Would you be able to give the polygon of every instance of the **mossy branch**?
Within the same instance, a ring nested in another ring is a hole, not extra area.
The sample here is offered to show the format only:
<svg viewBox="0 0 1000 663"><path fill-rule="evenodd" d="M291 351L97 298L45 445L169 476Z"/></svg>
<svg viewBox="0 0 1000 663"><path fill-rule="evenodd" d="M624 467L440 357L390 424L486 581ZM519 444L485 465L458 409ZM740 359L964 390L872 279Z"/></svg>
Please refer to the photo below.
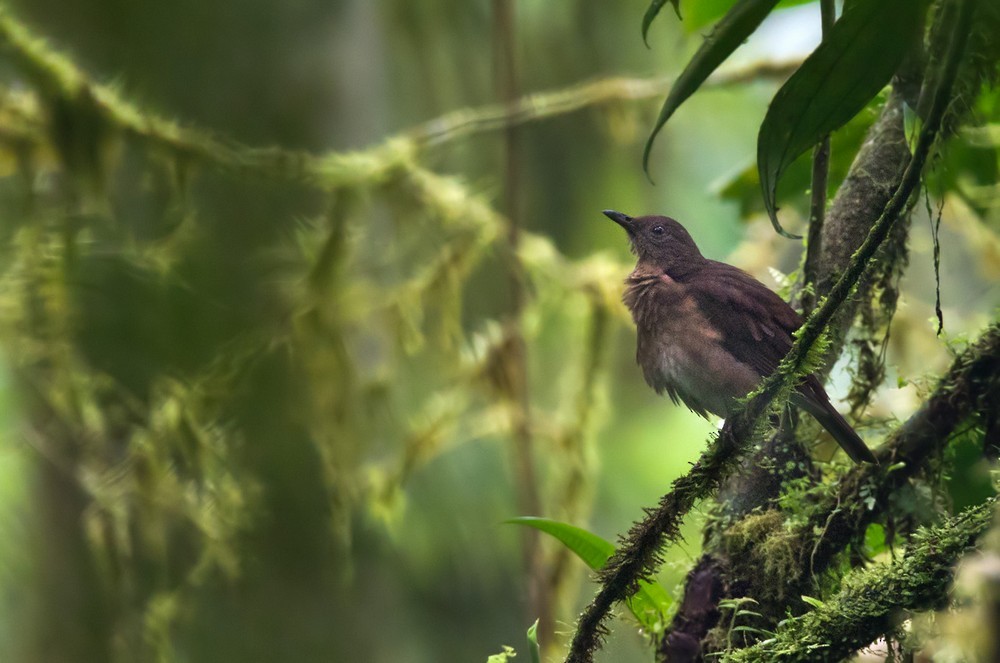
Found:
<svg viewBox="0 0 1000 663"><path fill-rule="evenodd" d="M815 591L815 577L827 571L844 550L861 542L869 524L882 520L891 503L890 496L923 471L942 454L953 434L973 417L1000 409L1000 322L989 328L977 341L961 353L922 408L892 434L877 454L881 465L857 466L833 484L811 493L809 516L802 521L774 508L748 516L727 530L726 552L706 556L705 568L715 582L729 586L751 587L747 595L767 604L776 594L784 597L777 620L783 616L788 597ZM691 628L678 621L661 646L664 656L657 660L669 660L681 645L696 651L714 622L698 624ZM717 610L718 596L701 596L705 580L696 570L690 574L685 602L695 596L683 617L697 616ZM752 532L748 540L736 540ZM875 501L860 500L859 494ZM781 564L768 568L777 559ZM768 588L761 594L760 586Z"/></svg>
<svg viewBox="0 0 1000 663"><path fill-rule="evenodd" d="M56 105L69 107L82 116L96 119L106 128L132 135L181 158L188 158L224 169L276 179L295 180L326 191L345 186L376 186L392 178L399 170L409 170L420 150L480 133L491 132L614 102L640 100L659 96L671 81L661 77L642 79L616 77L525 96L510 103L458 110L386 138L378 144L362 150L316 154L277 147L252 147L161 117L130 102L112 86L97 83L64 54L57 51L0 4L0 40L20 70ZM784 78L792 72L798 62L764 62L714 75L706 84L712 86L731 85L763 77Z"/></svg>
<svg viewBox="0 0 1000 663"><path fill-rule="evenodd" d="M840 661L892 630L897 613L902 610L923 610L939 606L951 583L955 565L961 556L973 546L992 521L996 497L981 505L975 506L937 526L920 530L900 561L853 572L845 578L837 594L801 617L784 621L772 638L745 649L731 652L722 660L735 663L765 662L770 663L791 662L819 663Z"/></svg>
<svg viewBox="0 0 1000 663"><path fill-rule="evenodd" d="M842 478L831 493L822 500L810 519L799 528L797 549L809 552L810 559L803 561L802 570L811 568L813 573L822 572L845 546L861 537L868 525L879 518L892 493L924 469L929 461L940 456L955 430L972 415L1000 408L1000 323L995 323L956 359L947 374L941 378L935 391L916 413L894 432L877 452L880 466L858 466ZM875 500L875 508L870 509L856 499L862 486L869 486L870 494Z"/></svg>
<svg viewBox="0 0 1000 663"><path fill-rule="evenodd" d="M778 396L792 388L808 368L810 354L839 308L847 299L862 277L872 266L872 258L886 239L919 185L921 174L941 127L941 122L950 101L952 88L965 48L974 6L972 0L964 0L960 7L943 73L936 86L932 104L916 145L913 156L887 205L829 294L803 324L791 349L775 373L764 380L755 394L738 414L729 418L718 437L687 474L676 480L657 508L649 511L647 518L633 526L600 574L602 588L580 616L567 659L568 663L590 662L606 631L604 623L613 605L629 596L635 589L639 580L651 575L658 565L660 548L667 542L675 540L683 517L697 501L712 493L739 465L739 460L748 449L758 423Z"/></svg>

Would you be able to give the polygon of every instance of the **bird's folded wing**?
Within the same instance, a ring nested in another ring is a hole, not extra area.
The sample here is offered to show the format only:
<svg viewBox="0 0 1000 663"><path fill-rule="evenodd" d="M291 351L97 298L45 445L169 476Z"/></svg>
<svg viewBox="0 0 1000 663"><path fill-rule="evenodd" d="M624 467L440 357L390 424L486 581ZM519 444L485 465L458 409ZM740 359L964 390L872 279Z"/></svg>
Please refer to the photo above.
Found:
<svg viewBox="0 0 1000 663"><path fill-rule="evenodd" d="M779 296L748 274L737 268L721 263L713 262L683 285L703 313L719 334L719 343L735 358L751 367L762 376L770 375L792 347L792 334L802 323L801 317Z"/></svg>

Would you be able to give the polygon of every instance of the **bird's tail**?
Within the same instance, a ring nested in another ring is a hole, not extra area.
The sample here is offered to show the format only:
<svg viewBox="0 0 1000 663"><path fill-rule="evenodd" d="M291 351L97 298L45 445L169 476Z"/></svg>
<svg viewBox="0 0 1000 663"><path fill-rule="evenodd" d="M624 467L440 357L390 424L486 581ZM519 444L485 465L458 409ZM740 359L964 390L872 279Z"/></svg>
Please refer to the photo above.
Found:
<svg viewBox="0 0 1000 663"><path fill-rule="evenodd" d="M797 391L792 399L795 404L808 412L829 432L852 460L857 463L867 462L877 464L877 460L872 452L845 419L833 406L824 393L811 393L807 395Z"/></svg>

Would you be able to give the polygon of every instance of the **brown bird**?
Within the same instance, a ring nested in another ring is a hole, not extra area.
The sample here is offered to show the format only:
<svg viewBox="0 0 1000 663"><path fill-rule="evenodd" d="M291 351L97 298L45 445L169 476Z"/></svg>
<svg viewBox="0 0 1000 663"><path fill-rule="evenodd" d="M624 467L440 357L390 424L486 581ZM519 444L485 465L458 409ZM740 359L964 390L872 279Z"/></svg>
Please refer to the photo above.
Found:
<svg viewBox="0 0 1000 663"><path fill-rule="evenodd" d="M793 333L802 325L802 318L779 296L744 271L730 265L704 258L685 228L672 218L660 216L633 217L607 209L604 214L627 230L633 252L639 257L635 270L628 276L623 300L637 325L637 359L647 383L659 393L666 392L675 403L679 401L703 417L710 413L725 418L732 414L738 399L753 391L764 377L772 373L792 347ZM834 438L854 462L877 462L871 451L831 403L819 380L811 374L799 385L790 400L812 415Z"/></svg>

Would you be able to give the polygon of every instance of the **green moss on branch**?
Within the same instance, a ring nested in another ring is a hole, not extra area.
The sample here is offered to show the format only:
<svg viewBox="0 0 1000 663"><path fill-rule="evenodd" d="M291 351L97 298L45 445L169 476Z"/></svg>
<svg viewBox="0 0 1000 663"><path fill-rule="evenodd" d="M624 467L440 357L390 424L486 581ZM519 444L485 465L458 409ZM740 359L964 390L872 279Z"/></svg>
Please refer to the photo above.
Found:
<svg viewBox="0 0 1000 663"><path fill-rule="evenodd" d="M772 638L745 649L731 652L722 660L734 663L766 662L770 663L795 662L823 663L839 661L893 630L899 611L931 609L940 605L951 583L955 564L992 522L995 499L984 504L974 507L936 527L921 530L899 562L856 571L846 577L838 594L801 617L785 621Z"/></svg>
<svg viewBox="0 0 1000 663"><path fill-rule="evenodd" d="M58 115L86 117L92 128L129 134L173 154L219 168L276 179L292 179L326 191L345 186L376 186L413 167L420 150L476 134L494 131L618 101L639 100L659 96L670 81L662 79L610 78L522 97L511 103L458 110L387 138L373 146L361 150L316 154L277 147L252 147L219 137L201 128L186 126L148 111L127 100L117 88L96 82L69 57L53 48L6 8L0 5L0 42L19 70L28 77ZM712 77L706 86L725 86L759 78L785 78L797 66L796 62L759 64Z"/></svg>
<svg viewBox="0 0 1000 663"><path fill-rule="evenodd" d="M862 536L868 525L880 518L891 494L926 467L929 461L940 456L955 430L971 417L1000 406L1000 323L991 326L955 360L950 370L939 382L933 394L916 413L893 433L877 454L881 464L877 466L854 467L818 505L811 518L798 529L802 549L811 551L809 560L803 560L803 568L818 573L826 569L839 551ZM865 485L874 502L874 508L870 508L856 497Z"/></svg>

